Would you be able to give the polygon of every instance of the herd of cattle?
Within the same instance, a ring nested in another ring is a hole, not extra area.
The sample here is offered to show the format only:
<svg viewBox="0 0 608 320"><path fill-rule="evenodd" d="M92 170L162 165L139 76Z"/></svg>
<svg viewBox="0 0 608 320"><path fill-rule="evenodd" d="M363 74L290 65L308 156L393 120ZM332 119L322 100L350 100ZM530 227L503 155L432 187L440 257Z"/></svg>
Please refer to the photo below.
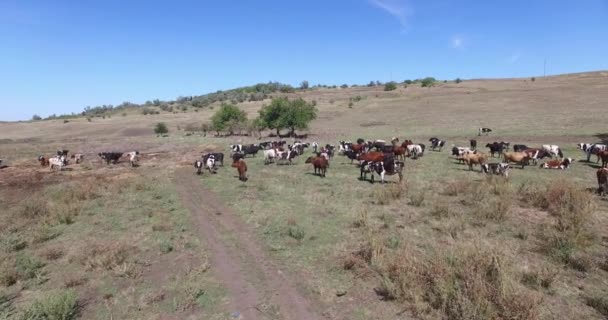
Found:
<svg viewBox="0 0 608 320"><path fill-rule="evenodd" d="M305 163L313 166L315 176L325 177L331 161L336 154L347 158L352 162L357 161L361 180L366 180L368 173L373 184L375 175L379 175L381 182L385 182L386 176L397 175L401 182L406 158L417 159L424 156L427 145L393 137L390 141L359 139L355 142L341 141L336 145L327 144L323 146L316 142L295 141L290 145L284 140L262 142L258 144L240 145L230 145L231 166L237 169L239 180L247 181L247 165L244 159L248 156L254 157L262 152L264 164L292 165L297 157L303 156L309 147L314 155L306 158ZM451 154L459 163L463 163L471 170L478 165L481 172L491 175L499 175L507 178L512 165L521 166L522 169L531 164L538 165L539 160L550 158L541 164L539 168L567 170L573 163L573 159L565 157L560 147L556 145L543 145L539 148L516 144L512 148L510 143L501 141L486 144L487 154L477 149L477 140L470 140L469 147L452 145ZM603 195L608 191L608 147L604 144L579 143L577 148L585 153L588 163L595 154L597 164L601 160L602 164L596 173L599 193ZM77 164L84 160L84 154L78 153L68 156L69 150L59 150L55 156L47 157L42 155L37 158L41 166L62 170L69 164L70 158ZM224 153L204 153L200 159L194 162L197 174L202 174L204 169L214 174L224 164ZM116 152L102 152L97 155L108 164L116 164L126 153ZM429 139L429 150L441 152L447 141L434 137ZM139 166L139 151L126 152L131 167ZM479 128L479 134L492 132L487 128ZM490 161L490 159L500 159L501 161Z"/></svg>
<svg viewBox="0 0 608 320"><path fill-rule="evenodd" d="M70 159L74 161L77 164L81 163L84 159L84 154L80 153L76 153L69 156L69 150L58 150L56 154L49 157L42 155L38 156L38 161L42 167L48 167L52 170L58 169L61 172L65 167L69 165ZM112 163L116 164L124 154L119 152L103 152L98 154L99 157L108 164ZM133 151L126 154L129 159L129 162L132 167L138 166L139 156L139 151Z"/></svg>
<svg viewBox="0 0 608 320"><path fill-rule="evenodd" d="M335 154L343 156L351 160L351 165L355 160L360 170L360 180L366 180L369 173L373 184L375 174L379 175L381 182L385 182L386 176L397 175L401 182L406 158L417 159L423 156L427 148L425 144L405 140L401 142L399 138L394 137L388 142L384 140L369 140L359 139L355 142L341 141L336 145L327 144L322 146L317 142L307 142L295 141L289 146L285 140L263 142L259 144L229 145L233 166L237 169L241 180L246 181L246 168L245 158L249 156L254 157L262 152L265 166L272 163L291 165L296 158L305 154L306 149L310 148L313 154L304 161L312 165L315 174L324 177ZM522 169L531 164L538 165L540 160L549 158L538 167L548 169L568 169L573 163L573 159L565 157L560 147L556 145L543 145L537 148L519 144L512 145L507 142L495 142L486 144L487 154L477 149L477 140L470 140L469 147L452 146L451 155L460 163L466 164L471 171L477 164L483 173L508 177L512 165L521 166ZM598 163L602 159L602 166L597 172L599 192L603 194L608 188L608 150L605 144L596 144L580 143L577 147L585 153L588 162L594 154ZM224 153L206 153L194 165L199 175L205 169L212 173L216 172L218 166L223 166ZM441 152L447 141L434 137L429 139L429 150ZM486 128L480 128L479 134L491 132ZM498 158L502 161L493 162L489 160Z"/></svg>

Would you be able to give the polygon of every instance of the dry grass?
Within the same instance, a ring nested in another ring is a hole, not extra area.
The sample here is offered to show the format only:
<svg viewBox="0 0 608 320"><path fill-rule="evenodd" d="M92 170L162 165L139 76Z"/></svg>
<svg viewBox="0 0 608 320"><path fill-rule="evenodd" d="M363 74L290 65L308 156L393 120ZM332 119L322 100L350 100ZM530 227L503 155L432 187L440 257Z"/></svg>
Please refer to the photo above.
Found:
<svg viewBox="0 0 608 320"><path fill-rule="evenodd" d="M135 249L122 242L102 242L100 243L94 243L86 247L82 253L81 264L88 270L96 270L100 269L105 270L112 270L118 268L127 261Z"/></svg>
<svg viewBox="0 0 608 320"><path fill-rule="evenodd" d="M400 199L407 194L407 189L406 185L402 183L393 184L381 186L373 191L372 197L375 204L384 205L390 204L392 201Z"/></svg>

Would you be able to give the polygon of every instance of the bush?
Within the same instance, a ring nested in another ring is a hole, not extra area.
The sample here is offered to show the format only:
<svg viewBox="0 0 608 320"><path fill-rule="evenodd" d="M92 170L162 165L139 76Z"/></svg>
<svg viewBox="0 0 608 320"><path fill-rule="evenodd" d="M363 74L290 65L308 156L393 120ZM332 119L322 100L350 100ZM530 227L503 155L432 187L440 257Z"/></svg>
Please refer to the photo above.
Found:
<svg viewBox="0 0 608 320"><path fill-rule="evenodd" d="M384 91L392 91L397 89L397 86L395 82L390 82L386 83L384 87Z"/></svg>
<svg viewBox="0 0 608 320"><path fill-rule="evenodd" d="M458 84L462 82L463 81L459 78L458 77L455 81L456 84Z"/></svg>
<svg viewBox="0 0 608 320"><path fill-rule="evenodd" d="M78 314L79 308L77 301L76 294L70 290L68 291L59 291L49 294L46 298L35 301L32 305L22 312L20 319L29 320L69 320L76 319Z"/></svg>
<svg viewBox="0 0 608 320"><path fill-rule="evenodd" d="M300 242L304 239L306 233L304 229L296 225L293 225L288 228L288 235L294 239L295 239Z"/></svg>
<svg viewBox="0 0 608 320"><path fill-rule="evenodd" d="M393 184L386 186L382 186L374 191L372 195L373 195L374 202L375 204L384 205L388 204L394 200L397 200L403 197L408 192L404 184L398 183L400 184Z"/></svg>
<svg viewBox="0 0 608 320"><path fill-rule="evenodd" d="M587 305L593 308L598 312L603 315L603 316L608 317L608 299L605 295L601 294L603 295L599 295L589 296L585 297L585 301Z"/></svg>
<svg viewBox="0 0 608 320"><path fill-rule="evenodd" d="M32 116L32 120L34 121L38 121L42 120L42 116L41 118L40 116L36 114Z"/></svg>
<svg viewBox="0 0 608 320"><path fill-rule="evenodd" d="M235 105L223 103L218 110L214 114L211 119L212 124L215 130L219 132L224 130L228 131L231 135L234 134L235 126L236 124L240 124L246 122L247 118L246 113Z"/></svg>
<svg viewBox="0 0 608 320"><path fill-rule="evenodd" d="M156 124L154 129L154 133L158 135L166 134L169 132L168 128L166 124L162 122Z"/></svg>
<svg viewBox="0 0 608 320"><path fill-rule="evenodd" d="M302 81L300 85L300 89L305 90L309 88L309 82L305 80L303 81Z"/></svg>
<svg viewBox="0 0 608 320"><path fill-rule="evenodd" d="M411 80L406 80L405 79L404 84L409 85L413 83L413 81Z"/></svg>
<svg viewBox="0 0 608 320"><path fill-rule="evenodd" d="M421 80L421 87L429 87L433 86L436 81L435 78L431 77L428 77Z"/></svg>
<svg viewBox="0 0 608 320"><path fill-rule="evenodd" d="M424 203L424 202L426 195L426 190L419 190L419 191L411 193L409 197L410 202L408 203L411 205L417 207L421 207Z"/></svg>
<svg viewBox="0 0 608 320"><path fill-rule="evenodd" d="M346 84L343 84L339 87L343 89L350 87Z"/></svg>
<svg viewBox="0 0 608 320"><path fill-rule="evenodd" d="M534 77L533 76L530 80L532 81L530 82L535 82L536 78Z"/></svg>

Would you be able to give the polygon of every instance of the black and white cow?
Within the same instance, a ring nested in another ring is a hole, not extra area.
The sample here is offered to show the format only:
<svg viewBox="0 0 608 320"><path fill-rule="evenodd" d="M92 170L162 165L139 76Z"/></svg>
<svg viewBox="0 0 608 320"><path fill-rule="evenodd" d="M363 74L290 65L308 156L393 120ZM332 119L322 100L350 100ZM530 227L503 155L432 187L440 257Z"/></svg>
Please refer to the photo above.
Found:
<svg viewBox="0 0 608 320"><path fill-rule="evenodd" d="M66 158L68 158L64 155L60 155L62 156L57 156L49 158L49 166L51 170L54 170L55 167L59 168L59 171L62 171L64 166L66 166L67 161Z"/></svg>
<svg viewBox="0 0 608 320"><path fill-rule="evenodd" d="M197 174L200 175L202 173L203 167L203 161L201 160L197 160L194 162L194 166L197 170Z"/></svg>
<svg viewBox="0 0 608 320"><path fill-rule="evenodd" d="M243 146L240 144L234 144L236 145L231 145L229 146L231 151L231 153L239 153L243 152Z"/></svg>
<svg viewBox="0 0 608 320"><path fill-rule="evenodd" d="M606 145L604 144L579 144L579 148L585 152L587 157L587 162L590 162L591 155L596 155L597 157L596 162L599 162L600 158L600 152L604 151L608 149Z"/></svg>
<svg viewBox="0 0 608 320"><path fill-rule="evenodd" d="M515 144L513 147L513 151L516 152L521 152L528 149L532 149L531 148L525 145L521 144Z"/></svg>
<svg viewBox="0 0 608 320"><path fill-rule="evenodd" d="M483 134L489 135L489 133L493 131L491 130L493 129L482 127L478 129L478 136L481 136Z"/></svg>
<svg viewBox="0 0 608 320"><path fill-rule="evenodd" d="M554 156L556 157L563 158L564 156L562 152L560 147L557 145L542 145L542 149L549 153L552 157Z"/></svg>
<svg viewBox="0 0 608 320"><path fill-rule="evenodd" d="M249 155L255 156L258 152L260 149L260 147L259 146L255 144L251 144L251 145L242 146L241 151L244 155L244 156Z"/></svg>
<svg viewBox="0 0 608 320"><path fill-rule="evenodd" d="M481 165L482 172L486 173L487 174L500 175L506 177L504 178L508 178L508 174L510 167L511 166L507 163L486 163Z"/></svg>
<svg viewBox="0 0 608 320"><path fill-rule="evenodd" d="M277 153L277 159L276 163L277 165L282 164L286 164L286 163L290 165L293 163L293 159L295 159L297 155L297 152L291 151L280 151L278 152Z"/></svg>
<svg viewBox="0 0 608 320"><path fill-rule="evenodd" d="M436 151L436 149L439 149L440 152L444 146L445 146L446 142L445 140L441 140L435 137L433 137L428 140L431 142L431 150Z"/></svg>
<svg viewBox="0 0 608 320"><path fill-rule="evenodd" d="M380 174L381 179L381 183L385 183L385 179L386 175L399 175L399 182L401 182L403 178L403 171L404 163L400 161L395 160L393 155L386 154L384 160L385 161L371 162L365 161L361 164L360 171L360 179L365 181L367 173L371 173L371 182L374 183L374 173Z"/></svg>
<svg viewBox="0 0 608 320"><path fill-rule="evenodd" d="M203 161L205 164L209 156L213 156L215 160L216 166L220 166L223 167L224 159L224 153L209 153L202 155Z"/></svg>
<svg viewBox="0 0 608 320"><path fill-rule="evenodd" d="M133 151L128 153L127 154L131 167L135 167L138 166L139 158L139 151Z"/></svg>
<svg viewBox="0 0 608 320"><path fill-rule="evenodd" d="M205 168L209 170L210 173L216 173L216 165L215 156L212 154L210 154L205 161Z"/></svg>
<svg viewBox="0 0 608 320"><path fill-rule="evenodd" d="M311 145L312 151L312 152L316 154L318 151L319 147L319 143L315 141L314 142L313 141Z"/></svg>

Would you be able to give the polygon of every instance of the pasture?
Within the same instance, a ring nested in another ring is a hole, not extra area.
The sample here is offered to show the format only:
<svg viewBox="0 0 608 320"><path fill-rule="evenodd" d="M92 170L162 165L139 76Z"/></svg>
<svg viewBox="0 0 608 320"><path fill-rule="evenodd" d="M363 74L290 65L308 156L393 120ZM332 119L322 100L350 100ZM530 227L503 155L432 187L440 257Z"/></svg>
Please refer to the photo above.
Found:
<svg viewBox="0 0 608 320"><path fill-rule="evenodd" d="M0 156L10 167L0 170L2 262L0 313L12 318L33 309L32 305L58 290L73 301L75 313L82 319L134 318L223 319L249 313L263 319L299 319L311 314L320 319L508 319L605 319L608 290L608 202L595 194L595 157L588 164L576 143L605 141L607 134L608 73L598 72L536 79L471 80L460 83L441 83L431 88L407 87L384 93L381 87L317 89L287 95L316 101L320 117L312 123L307 141L334 144L341 140L401 138L428 145L423 158L405 160L404 180L400 185L395 175L384 185L359 180L359 169L343 156L334 156L324 178L314 175L312 165L303 163L311 153L309 149L291 165L264 164L263 154L246 158L249 181L240 182L235 168L230 167L228 144L257 143L275 138L227 137L185 135L184 126L208 119L214 110L144 116L136 113L104 119L0 124ZM567 170L548 170L533 166L511 168L508 180L481 174L477 165L472 172L450 156L451 145L468 146L470 139L478 139L478 149L487 154L486 143L503 141L535 147L556 143L575 163ZM39 166L35 158L62 148L86 154L84 162L68 171L52 172ZM216 174L196 175L192 164L204 152L224 152L228 158ZM105 165L95 156L99 151L141 151L141 167L129 169L126 157L117 165ZM162 138L152 135L153 124L162 121L169 125L170 137ZM448 141L442 152L428 151L429 138L435 136ZM242 102L238 106L253 117L264 102ZM289 309L289 299L273 296L273 291L292 297L306 307ZM248 282L250 295L238 296L237 280ZM255 303L254 311L241 310L238 300ZM479 126L494 129L490 136L476 136ZM236 270L218 270L226 263L238 266ZM363 97L349 108L351 97ZM218 227L215 233L206 228L207 224Z"/></svg>

